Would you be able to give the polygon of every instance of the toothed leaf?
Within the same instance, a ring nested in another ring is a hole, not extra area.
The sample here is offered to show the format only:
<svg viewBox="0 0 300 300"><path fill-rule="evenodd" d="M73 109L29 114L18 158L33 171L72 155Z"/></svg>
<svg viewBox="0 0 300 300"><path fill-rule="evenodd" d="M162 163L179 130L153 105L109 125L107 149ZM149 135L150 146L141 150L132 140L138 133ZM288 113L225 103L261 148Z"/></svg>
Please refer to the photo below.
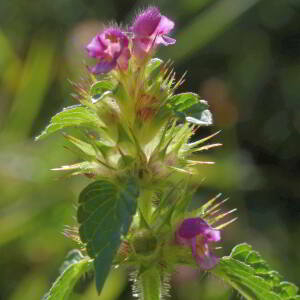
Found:
<svg viewBox="0 0 300 300"><path fill-rule="evenodd" d="M65 261L62 267L63 271L53 284L51 288L47 294L45 294L42 300L66 300L70 297L76 283L80 278L83 274L90 270L91 266L91 262L87 259L80 255L79 256L79 251L73 252L72 255Z"/></svg>
<svg viewBox="0 0 300 300"><path fill-rule="evenodd" d="M40 135L35 138L38 140L67 127L76 127L80 126L81 127L96 128L103 127L103 124L100 120L95 112L88 108L80 105L76 106L72 106L64 109L60 112L53 116L50 123Z"/></svg>
<svg viewBox="0 0 300 300"><path fill-rule="evenodd" d="M99 294L101 290L108 274L113 260L120 245L122 235L126 235L131 224L132 218L135 213L138 194L138 187L134 180L130 180L125 184L121 185L117 185L105 180L99 180L89 185L81 192L79 200L79 206L77 215L77 219L80 225L79 232L81 240L86 244L87 252L94 260L94 265L96 273L96 286Z"/></svg>
<svg viewBox="0 0 300 300"><path fill-rule="evenodd" d="M297 295L298 289L294 284L285 281L281 281L281 276L275 271L271 270L268 264L264 260L258 252L252 250L251 246L245 243L243 243L233 248L231 255L227 257L223 257L217 267L212 271L217 275L240 292L246 299L257 300L295 300L299 298Z"/></svg>

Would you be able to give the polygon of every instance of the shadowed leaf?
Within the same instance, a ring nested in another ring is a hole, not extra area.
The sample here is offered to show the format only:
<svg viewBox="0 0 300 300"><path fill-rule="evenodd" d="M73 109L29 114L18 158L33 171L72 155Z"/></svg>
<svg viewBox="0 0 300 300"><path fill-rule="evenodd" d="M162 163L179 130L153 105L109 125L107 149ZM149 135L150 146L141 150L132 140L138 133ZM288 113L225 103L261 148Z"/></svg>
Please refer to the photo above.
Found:
<svg viewBox="0 0 300 300"><path fill-rule="evenodd" d="M96 286L99 293L100 293L107 276L110 270L112 262L119 247L121 242L121 236L127 233L136 210L136 205L138 194L138 186L133 180L129 180L127 183L120 186L104 180L99 180L89 185L81 192L79 200L79 206L77 215L77 219L80 225L79 232L82 242L86 243L87 252L94 260L94 265L96 273Z"/></svg>

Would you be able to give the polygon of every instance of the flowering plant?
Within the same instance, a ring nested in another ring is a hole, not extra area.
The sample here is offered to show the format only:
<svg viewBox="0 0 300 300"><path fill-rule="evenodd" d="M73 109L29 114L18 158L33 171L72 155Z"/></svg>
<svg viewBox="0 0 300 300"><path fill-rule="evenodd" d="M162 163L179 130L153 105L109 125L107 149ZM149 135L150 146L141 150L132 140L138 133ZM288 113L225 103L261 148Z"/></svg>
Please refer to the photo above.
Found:
<svg viewBox="0 0 300 300"><path fill-rule="evenodd" d="M219 195L210 200L199 208L190 211L189 205L198 186L197 179L200 175L199 166L213 164L207 161L199 161L197 153L221 145L205 143L217 134L212 135L192 143L190 139L200 127L212 125L212 116L207 102L194 93L174 93L184 78L175 81L175 76L170 63L152 57L159 45L169 46L176 42L169 35L175 24L154 7L150 7L137 16L128 31L115 27L106 28L96 35L86 47L87 54L97 62L88 68L89 74L86 83L71 83L76 93L74 97L80 104L66 108L52 118L50 123L37 139L41 139L59 130L77 127L79 136L64 134L71 150L81 157L81 162L55 169L62 171L69 171L71 175L86 175L92 182L80 193L77 214L78 227L66 229L66 235L78 242L80 249L70 254L62 272L44 299L67 299L79 278L88 271L95 270L96 290L100 293L112 266L127 265L133 272L134 287L142 299L157 300L167 293L165 283L169 274L179 265L185 265L215 274L236 289L247 299L299 299L296 288L293 284L281 281L281 276L270 268L257 252L247 244L240 244L233 249L231 255L220 258L214 246L222 239L222 230L236 219L225 219L236 210L220 212L223 201L218 202Z"/></svg>

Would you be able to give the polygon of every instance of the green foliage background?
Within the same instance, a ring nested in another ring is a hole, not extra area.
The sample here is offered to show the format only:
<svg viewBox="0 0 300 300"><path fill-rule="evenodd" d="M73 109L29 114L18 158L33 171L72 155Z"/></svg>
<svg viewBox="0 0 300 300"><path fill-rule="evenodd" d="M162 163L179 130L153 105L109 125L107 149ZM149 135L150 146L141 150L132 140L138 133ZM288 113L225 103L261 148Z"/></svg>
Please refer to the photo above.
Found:
<svg viewBox="0 0 300 300"><path fill-rule="evenodd" d="M197 133L200 137L222 129L216 141L224 143L224 148L208 152L204 157L217 161L216 165L203 168L203 181L194 202L195 206L220 192L230 197L227 208L238 207L239 220L223 232L224 248L216 252L221 256L229 254L229 249L237 243L246 241L259 251L272 267L280 272L288 280L300 285L300 225L299 221L300 211L299 171L300 163L299 137L300 129L300 0L162 0L152 4L157 4L165 14L176 20L176 46L159 50L158 56L172 59L179 78L188 69L186 81L179 91L195 91L208 101L215 118L215 126ZM65 106L74 104L70 96L71 88L66 79L78 80L85 68L82 63L85 58L83 47L103 25L113 19L125 24L130 21L138 9L150 4L146 1L129 0L99 1L72 0L2 0L0 4L0 256L0 300L39 300L58 275L58 270L67 252L77 245L61 234L65 225L74 225L75 208L80 190L90 181L86 178L64 178L49 170L68 162L76 162L76 157L63 148L64 140L59 134L37 143L33 139L45 127L51 116ZM180 268L172 279L172 299L185 300L240 299L237 295L223 283L210 276ZM118 269L113 271L100 298L96 296L95 286L83 283L78 286L72 299L100 299L104 300L131 299L126 271Z"/></svg>

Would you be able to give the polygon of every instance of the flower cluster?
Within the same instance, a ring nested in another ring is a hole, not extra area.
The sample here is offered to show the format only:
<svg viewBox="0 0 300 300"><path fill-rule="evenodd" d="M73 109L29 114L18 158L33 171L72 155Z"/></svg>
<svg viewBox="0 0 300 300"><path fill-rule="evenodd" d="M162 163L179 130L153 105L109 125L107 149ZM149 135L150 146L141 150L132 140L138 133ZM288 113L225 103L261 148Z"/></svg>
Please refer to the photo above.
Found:
<svg viewBox="0 0 300 300"><path fill-rule="evenodd" d="M171 38L167 35L174 27L174 22L170 20L166 17L160 14L159 10L155 7L151 7L146 10L137 16L129 30L129 32L125 32L117 27L110 27L105 29L100 33L94 37L90 43L85 47L90 57L98 59L99 61L94 67L90 68L90 71L95 74L105 74L116 68L127 71L129 59L134 56L136 60L141 61L149 57L159 44L170 45L175 43L175 39Z"/></svg>
<svg viewBox="0 0 300 300"><path fill-rule="evenodd" d="M98 59L98 63L89 70L95 74L104 74L114 70L123 71L127 71L131 59L133 66L139 66L146 65L157 47L161 44L167 46L175 43L176 41L168 35L174 27L174 22L161 14L156 7L150 7L137 16L127 32L115 27L110 27L105 29L92 39L92 40L86 47L89 56ZM201 269L211 269L217 264L218 258L212 254L209 244L220 241L220 231L212 228L205 220L199 217L191 218L186 218L183 216L179 222L180 226L176 226L175 240L178 245L191 248L193 256ZM137 114L142 123L146 123L151 116L155 113L155 108L159 103L158 99L162 97L159 93L157 96L155 91L149 94L149 89L145 93L145 83L141 84L135 83L135 86L130 89L142 91L136 99L136 108ZM134 248L136 253L140 253L144 246L141 248L140 244L146 239L146 245L149 244L148 239L143 236L134 239ZM162 167L163 167L161 160L154 163L149 163L149 170L155 170L163 177ZM173 159L169 162L170 159L165 159L171 166L177 162L176 155L171 153L169 156L173 155ZM167 165L165 173L170 173ZM142 135L145 135L145 128ZM128 72L128 77L132 76ZM131 94L135 95L135 91Z"/></svg>
<svg viewBox="0 0 300 300"><path fill-rule="evenodd" d="M130 52L128 48L129 41L126 35L121 31L117 28L108 28L98 35L94 37L90 43L86 47L89 56L94 58L99 59L99 63L89 70L95 74L106 73L110 71L117 66L121 69L127 69L128 65L128 60L130 57Z"/></svg>

